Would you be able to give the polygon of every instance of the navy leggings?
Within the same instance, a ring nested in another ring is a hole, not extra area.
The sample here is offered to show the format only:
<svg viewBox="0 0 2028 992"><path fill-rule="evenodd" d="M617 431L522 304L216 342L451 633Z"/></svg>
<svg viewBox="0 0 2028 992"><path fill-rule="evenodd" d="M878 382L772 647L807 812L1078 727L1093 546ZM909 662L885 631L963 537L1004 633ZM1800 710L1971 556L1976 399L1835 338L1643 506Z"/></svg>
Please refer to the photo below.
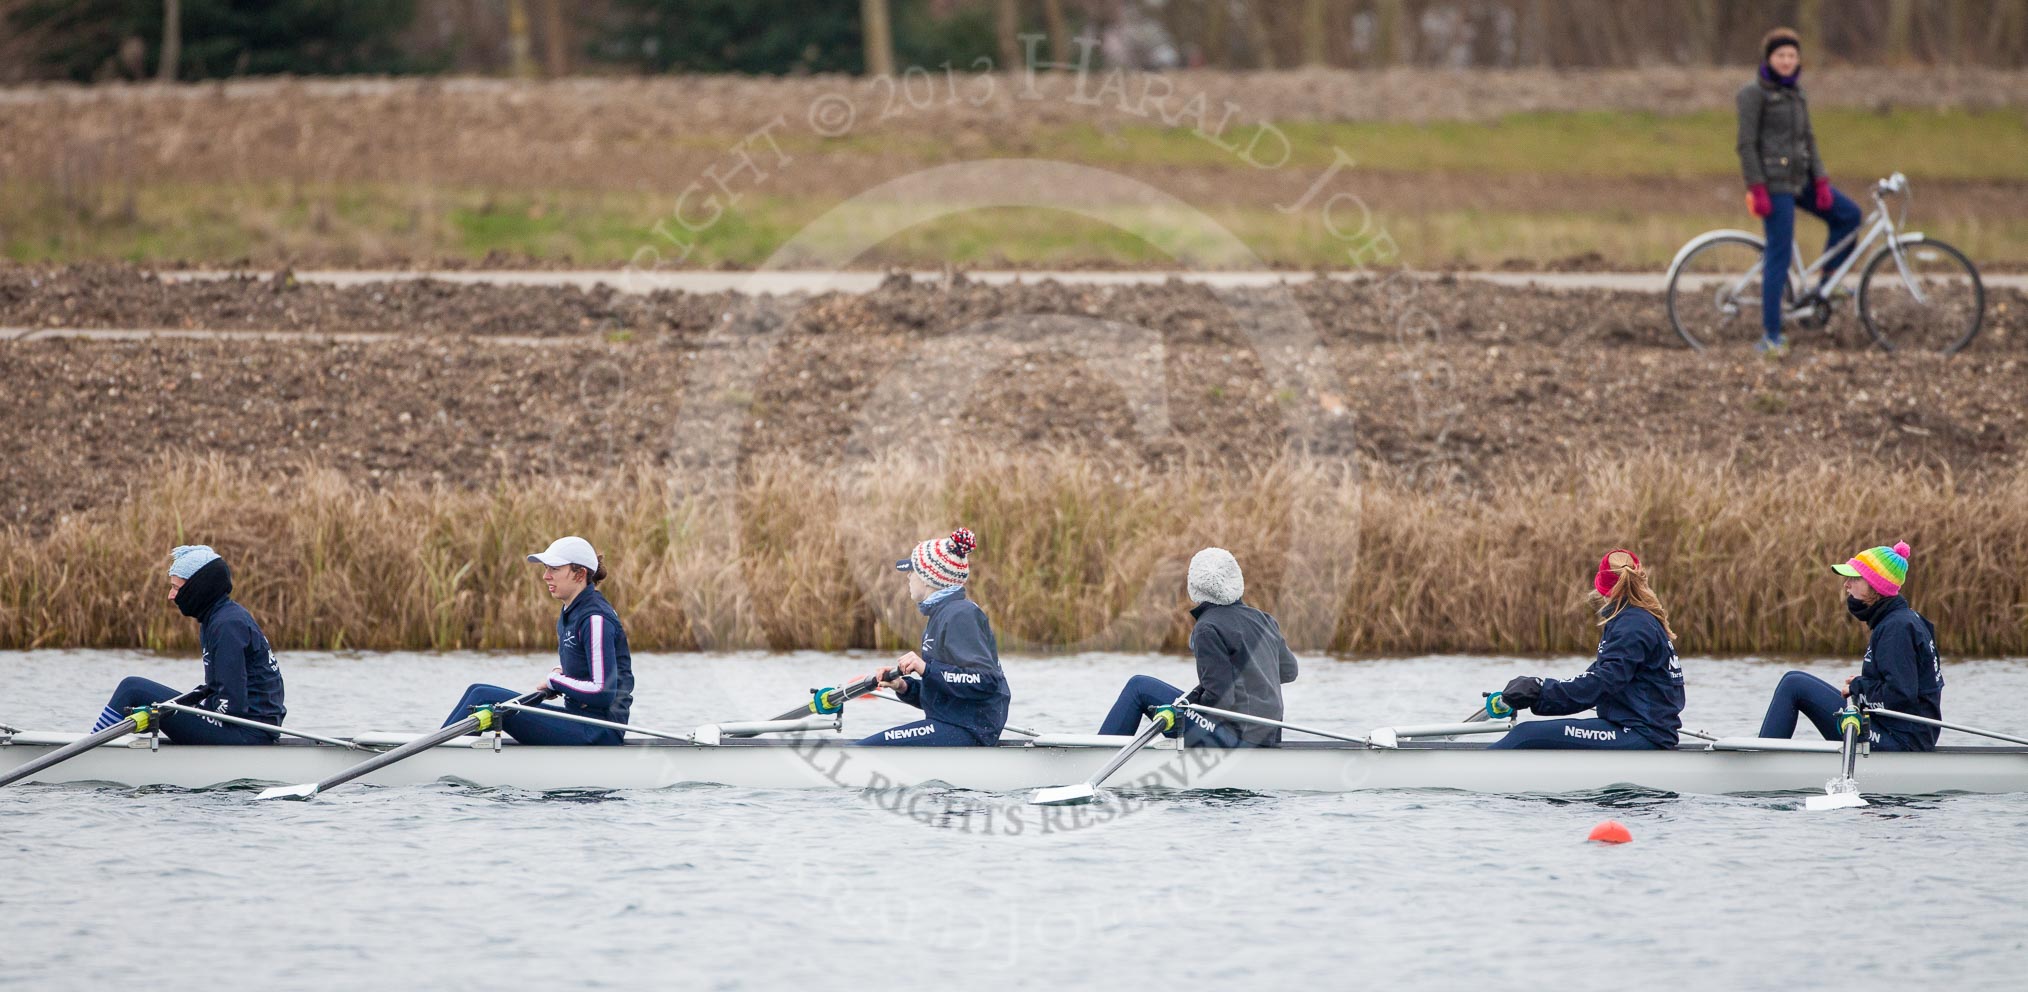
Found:
<svg viewBox="0 0 2028 992"><path fill-rule="evenodd" d="M1769 337L1778 335L1781 325L1782 296L1794 250L1794 211L1801 209L1825 221L1829 228L1826 247L1835 244L1857 229L1863 218L1861 207L1833 187L1833 202L1830 211L1816 211L1814 188L1798 194L1770 193L1771 212L1764 222L1766 243L1763 268L1763 329ZM1851 251L1850 246L1828 261L1819 272L1819 278L1830 275Z"/></svg>
<svg viewBox="0 0 2028 992"><path fill-rule="evenodd" d="M970 731L952 724L925 718L865 737L856 743L864 745L943 747L962 746L987 746L995 742L982 741Z"/></svg>
<svg viewBox="0 0 2028 992"><path fill-rule="evenodd" d="M1655 743L1637 733L1602 719L1590 718L1529 721L1521 723L1499 740L1488 745L1488 749L1587 749L1610 750L1651 750L1660 749Z"/></svg>
<svg viewBox="0 0 2028 992"><path fill-rule="evenodd" d="M1131 736L1138 733L1147 708L1173 704L1183 691L1161 680L1145 675L1131 677L1119 694L1098 732L1102 735ZM1235 728L1196 713L1184 711L1179 720L1186 746L1228 748L1244 746ZM1174 739L1180 731L1171 730L1163 735Z"/></svg>
<svg viewBox="0 0 2028 992"><path fill-rule="evenodd" d="M176 744L201 745L249 745L274 743L278 735L181 712L158 713L163 735ZM117 686L93 729L99 730L125 719L130 708L171 700L181 695L179 691L155 681L139 677L128 677Z"/></svg>
<svg viewBox="0 0 2028 992"><path fill-rule="evenodd" d="M1825 740L1843 740L1837 725L1837 715L1846 705L1845 698L1839 689L1817 677L1801 671L1790 671L1782 677L1768 706L1758 736L1762 738L1789 739L1795 733L1799 715L1808 718Z"/></svg>
<svg viewBox="0 0 2028 992"><path fill-rule="evenodd" d="M500 710L495 715L505 733L519 743L538 746L620 745L625 735L619 731L566 720L551 719L527 713ZM474 706L514 700L525 693L487 684L472 684L441 726L446 726L471 716ZM557 706L541 705L541 709L566 712Z"/></svg>

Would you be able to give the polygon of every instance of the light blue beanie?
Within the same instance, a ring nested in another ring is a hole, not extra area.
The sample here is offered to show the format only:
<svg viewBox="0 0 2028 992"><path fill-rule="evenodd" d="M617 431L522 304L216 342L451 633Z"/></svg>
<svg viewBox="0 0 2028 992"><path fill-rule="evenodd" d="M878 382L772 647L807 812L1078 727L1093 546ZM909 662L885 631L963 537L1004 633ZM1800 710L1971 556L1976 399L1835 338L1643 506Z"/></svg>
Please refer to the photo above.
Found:
<svg viewBox="0 0 2028 992"><path fill-rule="evenodd" d="M209 546L198 545L196 546L179 546L173 549L169 573L171 577L189 580L200 568L221 557Z"/></svg>

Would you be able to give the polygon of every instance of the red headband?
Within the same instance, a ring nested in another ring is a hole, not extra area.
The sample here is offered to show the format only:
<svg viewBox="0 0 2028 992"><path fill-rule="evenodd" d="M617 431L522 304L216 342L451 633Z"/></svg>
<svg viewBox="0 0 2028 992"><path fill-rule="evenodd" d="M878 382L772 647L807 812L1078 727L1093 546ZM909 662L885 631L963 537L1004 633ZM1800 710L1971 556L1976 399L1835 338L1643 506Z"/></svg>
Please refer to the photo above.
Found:
<svg viewBox="0 0 2028 992"><path fill-rule="evenodd" d="M1600 596L1610 598L1619 581L1618 569L1614 567L1614 556L1625 556L1619 567L1640 567L1640 561L1633 552L1622 549L1614 549L1601 558L1594 581L1594 587Z"/></svg>

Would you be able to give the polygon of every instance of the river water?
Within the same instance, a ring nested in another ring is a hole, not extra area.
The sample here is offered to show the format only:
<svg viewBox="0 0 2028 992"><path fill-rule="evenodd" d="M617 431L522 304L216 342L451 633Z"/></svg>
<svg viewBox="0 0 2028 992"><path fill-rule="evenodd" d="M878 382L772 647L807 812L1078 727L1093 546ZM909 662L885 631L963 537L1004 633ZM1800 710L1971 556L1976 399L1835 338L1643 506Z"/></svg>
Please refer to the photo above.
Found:
<svg viewBox="0 0 2028 992"><path fill-rule="evenodd" d="M1882 801L1867 810L1808 814L1797 797L1721 798L1622 793L1542 799L1428 793L1145 795L1103 827L1014 837L976 827L1005 796L948 794L933 813L889 811L879 794L693 787L650 792L557 795L443 785L338 791L315 802L254 804L251 792L36 785L0 789L0 986L203 988L772 988L1409 987L1780 989L1893 981L1952 988L2021 988L2019 960L2028 937L2028 795ZM292 653L284 658L292 725L328 732L433 728L470 681L533 686L553 660L534 656ZM1514 673L1576 674L1587 659L1438 658L1346 661L1310 658L1287 695L1290 720L1344 731L1457 718ZM771 715L882 660L874 655L640 656L635 722L669 728ZM38 729L83 729L120 676L139 673L179 687L197 682L197 662L120 652L0 654L0 721ZM1090 733L1126 675L1142 671L1189 685L1185 659L1115 655L1008 659L1016 724ZM1691 728L1750 734L1780 673L1795 666L1841 680L1851 663L1784 663L1686 658ZM2028 660L1948 662L1947 714L1967 723L2021 732ZM874 700L848 713L848 731L867 733L908 718L903 706ZM1589 827L1609 817L1629 825L1633 844L1586 844Z"/></svg>

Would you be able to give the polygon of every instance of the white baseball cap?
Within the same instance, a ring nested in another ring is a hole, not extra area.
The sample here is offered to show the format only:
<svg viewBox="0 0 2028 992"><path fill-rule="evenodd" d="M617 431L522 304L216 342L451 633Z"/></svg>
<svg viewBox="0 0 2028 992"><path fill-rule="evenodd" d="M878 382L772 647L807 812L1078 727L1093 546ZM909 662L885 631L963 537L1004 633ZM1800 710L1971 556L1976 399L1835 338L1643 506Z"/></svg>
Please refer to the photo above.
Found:
<svg viewBox="0 0 2028 992"><path fill-rule="evenodd" d="M527 556L527 561L554 567L569 565L578 565L595 572L598 567L598 557L592 545L586 540L577 536L566 536L553 542L545 551Z"/></svg>

